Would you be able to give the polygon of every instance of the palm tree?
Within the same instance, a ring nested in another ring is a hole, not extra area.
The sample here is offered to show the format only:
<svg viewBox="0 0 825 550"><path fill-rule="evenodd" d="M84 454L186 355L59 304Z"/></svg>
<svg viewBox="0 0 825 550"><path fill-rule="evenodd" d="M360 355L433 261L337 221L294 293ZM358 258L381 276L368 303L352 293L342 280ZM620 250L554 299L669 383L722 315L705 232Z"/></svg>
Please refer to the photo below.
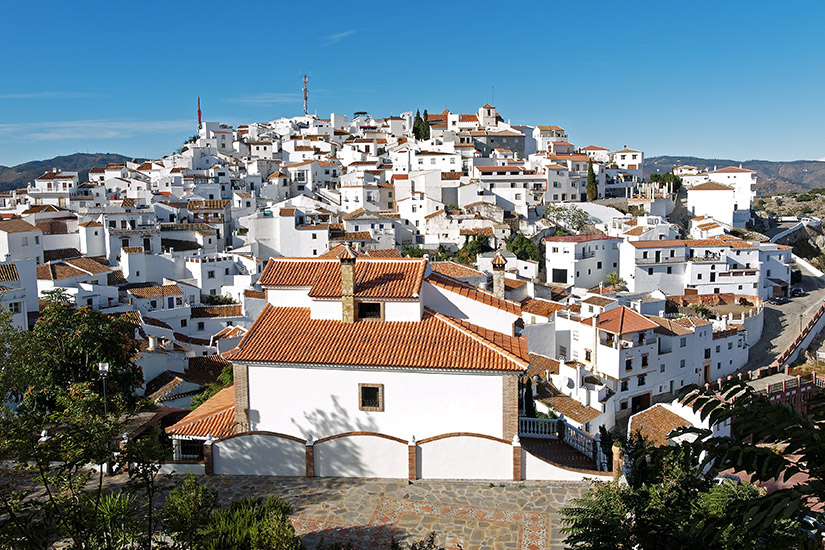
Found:
<svg viewBox="0 0 825 550"><path fill-rule="evenodd" d="M609 286L614 287L626 285L626 281L617 274L617 272L613 272L608 274L605 279L605 283Z"/></svg>

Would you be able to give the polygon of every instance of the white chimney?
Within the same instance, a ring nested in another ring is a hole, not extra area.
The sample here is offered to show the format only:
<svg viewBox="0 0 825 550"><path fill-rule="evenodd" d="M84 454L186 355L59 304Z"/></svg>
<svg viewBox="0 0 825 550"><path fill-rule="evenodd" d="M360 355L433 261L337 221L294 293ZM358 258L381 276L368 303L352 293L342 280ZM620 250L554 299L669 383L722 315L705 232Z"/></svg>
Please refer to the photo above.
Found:
<svg viewBox="0 0 825 550"><path fill-rule="evenodd" d="M148 338L149 338L149 350L153 351L157 349L158 338L155 336L150 335Z"/></svg>

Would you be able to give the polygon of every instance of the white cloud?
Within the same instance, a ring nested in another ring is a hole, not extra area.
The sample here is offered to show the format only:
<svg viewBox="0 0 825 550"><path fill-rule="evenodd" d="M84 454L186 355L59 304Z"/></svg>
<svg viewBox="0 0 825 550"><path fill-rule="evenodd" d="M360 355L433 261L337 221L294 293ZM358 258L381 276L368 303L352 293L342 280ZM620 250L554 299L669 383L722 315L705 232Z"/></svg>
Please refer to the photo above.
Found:
<svg viewBox="0 0 825 550"><path fill-rule="evenodd" d="M351 29L351 30L344 31L339 33L332 34L325 37L325 44L330 45L334 44L355 33L356 31Z"/></svg>
<svg viewBox="0 0 825 550"><path fill-rule="evenodd" d="M302 101L302 95L295 93L261 93L257 94L251 94L229 99L228 101L233 103L252 104L267 104L290 103L297 103Z"/></svg>
<svg viewBox="0 0 825 550"><path fill-rule="evenodd" d="M100 93L94 92L59 91L44 91L42 92L27 92L0 94L0 100L23 100L46 99L77 99L102 97Z"/></svg>
<svg viewBox="0 0 825 550"><path fill-rule="evenodd" d="M33 141L115 139L132 137L143 134L156 134L193 131L196 125L195 120L153 120L94 119L86 120L0 124L0 141Z"/></svg>

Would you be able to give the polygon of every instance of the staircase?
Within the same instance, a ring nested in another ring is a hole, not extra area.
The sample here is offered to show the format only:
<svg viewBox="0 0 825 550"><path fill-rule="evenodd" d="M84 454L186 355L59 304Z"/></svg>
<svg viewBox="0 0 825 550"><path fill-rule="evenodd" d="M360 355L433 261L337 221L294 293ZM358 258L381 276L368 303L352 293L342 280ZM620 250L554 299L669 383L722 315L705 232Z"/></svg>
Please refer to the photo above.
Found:
<svg viewBox="0 0 825 550"><path fill-rule="evenodd" d="M557 419L540 419L523 417L519 419L519 438L521 442L522 448L541 459L564 467L600 471L607 471L607 459L601 447L600 435L594 436L567 423L563 415Z"/></svg>

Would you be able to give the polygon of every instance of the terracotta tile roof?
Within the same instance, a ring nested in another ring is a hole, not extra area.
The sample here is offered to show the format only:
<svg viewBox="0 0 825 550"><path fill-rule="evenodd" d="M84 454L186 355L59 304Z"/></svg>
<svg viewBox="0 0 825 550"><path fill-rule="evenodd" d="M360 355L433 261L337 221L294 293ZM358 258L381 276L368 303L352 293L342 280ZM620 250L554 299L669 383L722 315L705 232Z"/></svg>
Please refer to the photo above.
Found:
<svg viewBox="0 0 825 550"><path fill-rule="evenodd" d="M143 322L148 325L171 330L171 326L164 322L155 318L142 316Z"/></svg>
<svg viewBox="0 0 825 550"><path fill-rule="evenodd" d="M438 262L430 262L430 267L436 272L451 278L470 277L486 277L486 274L470 267L451 261L442 261Z"/></svg>
<svg viewBox="0 0 825 550"><path fill-rule="evenodd" d="M235 419L234 384L222 390L198 407L177 423L167 428L166 432L173 435L197 437L205 438L208 434L216 438L224 437L234 433Z"/></svg>
<svg viewBox="0 0 825 550"><path fill-rule="evenodd" d="M666 248L683 246L692 247L728 247L736 249L753 249L758 247L748 242L735 238L725 237L721 236L707 239L691 240L662 240L640 241L634 241L629 243L636 248Z"/></svg>
<svg viewBox="0 0 825 550"><path fill-rule="evenodd" d="M185 371L189 380L198 383L207 383L216 381L218 376L224 368L230 364L228 361L219 355L213 355L209 356L197 356L188 358L188 365Z"/></svg>
<svg viewBox="0 0 825 550"><path fill-rule="evenodd" d="M599 296L592 296L582 301L582 303L603 307L611 304L615 302L616 300Z"/></svg>
<svg viewBox="0 0 825 550"><path fill-rule="evenodd" d="M222 305L214 306L192 307L191 310L191 318L197 318L231 317L238 317L243 316L241 305L237 304L235 305Z"/></svg>
<svg viewBox="0 0 825 550"><path fill-rule="evenodd" d="M138 298L152 298L168 296L182 295L184 294L178 285L174 284L169 285L155 286L129 289L127 292Z"/></svg>
<svg viewBox="0 0 825 550"><path fill-rule="evenodd" d="M120 286L128 284L128 280L123 276L122 270L117 270L111 272L107 274L107 284L110 286Z"/></svg>
<svg viewBox="0 0 825 550"><path fill-rule="evenodd" d="M124 247L121 249L124 253L129 254L141 254L145 251L144 250L142 246L138 246L134 247Z"/></svg>
<svg viewBox="0 0 825 550"><path fill-rule="evenodd" d="M360 256L356 259L355 270L356 298L413 298L420 290L427 261L423 259L377 259ZM321 259L296 259L270 258L258 282L265 287L310 287L310 296L322 298L335 298L341 296L341 269L339 260Z"/></svg>
<svg viewBox="0 0 825 550"><path fill-rule="evenodd" d="M640 227L635 227L625 232L624 234L630 236L639 236L641 235L650 229L650 228L639 226Z"/></svg>
<svg viewBox="0 0 825 550"><path fill-rule="evenodd" d="M541 379L546 379L547 375L559 374L559 361L540 354L531 353L529 354L530 366L527 374L530 376L538 375Z"/></svg>
<svg viewBox="0 0 825 550"><path fill-rule="evenodd" d="M96 221L89 221L81 223L80 222L79 226L84 227L102 227L104 226L100 223Z"/></svg>
<svg viewBox="0 0 825 550"><path fill-rule="evenodd" d="M464 229L460 229L460 235L464 236L467 235L479 235L489 237L494 237L495 235L493 227L478 227L480 228Z"/></svg>
<svg viewBox="0 0 825 550"><path fill-rule="evenodd" d="M654 329L660 326L648 319L644 316L625 306L620 306L598 315L598 329L620 335ZM592 325L594 318L589 318L582 321L585 324Z"/></svg>
<svg viewBox="0 0 825 550"><path fill-rule="evenodd" d="M733 192L734 190L732 187L714 182L707 182L702 184L694 186L688 189L688 192L693 191L699 190L706 191L729 191Z"/></svg>
<svg viewBox="0 0 825 550"><path fill-rule="evenodd" d="M442 172L441 175L441 180L444 181L460 180L462 176L462 172Z"/></svg>
<svg viewBox="0 0 825 550"><path fill-rule="evenodd" d="M537 298L528 298L522 302L522 311L536 315L546 317L552 317L555 312L564 309L566 306L548 300Z"/></svg>
<svg viewBox="0 0 825 550"><path fill-rule="evenodd" d="M601 147L593 145L588 146L584 147L580 150L587 151L595 151L600 150L607 151L608 149Z"/></svg>
<svg viewBox="0 0 825 550"><path fill-rule="evenodd" d="M736 167L726 167L721 169L720 169L709 172L710 173L749 173L754 171Z"/></svg>
<svg viewBox="0 0 825 550"><path fill-rule="evenodd" d="M661 446L668 445L668 436L672 430L691 425L685 419L667 409L659 403L645 410L635 414L630 419L628 429L628 433L638 432L649 441L657 446Z"/></svg>
<svg viewBox="0 0 825 550"><path fill-rule="evenodd" d="M220 210L224 209L231 204L230 200L197 200L193 201L189 201L186 208L191 211L204 210Z"/></svg>
<svg viewBox="0 0 825 550"><path fill-rule="evenodd" d="M34 225L19 219L12 219L14 220L0 221L0 231L8 233L39 231Z"/></svg>
<svg viewBox="0 0 825 550"><path fill-rule="evenodd" d="M0 281L6 281L4 282L15 281L19 281L19 276L15 264L2 264L0 267Z"/></svg>
<svg viewBox="0 0 825 550"><path fill-rule="evenodd" d="M98 262L89 258L83 257L64 260L66 264L68 264L75 268L89 273L95 275L103 273L107 273L111 270L107 267L102 265Z"/></svg>
<svg viewBox="0 0 825 550"><path fill-rule="evenodd" d="M507 278L505 278L504 281L505 290L514 290L523 286L527 284L527 282L522 280Z"/></svg>
<svg viewBox="0 0 825 550"><path fill-rule="evenodd" d="M712 325L711 322L696 316L688 316L672 320L673 322L679 325L690 328L695 327Z"/></svg>
<svg viewBox="0 0 825 550"><path fill-rule="evenodd" d="M295 208L281 208L279 211L279 216L294 216L295 212Z"/></svg>
<svg viewBox="0 0 825 550"><path fill-rule="evenodd" d="M540 400L552 410L580 424L584 424L596 418L602 413L596 409L582 404L576 400L563 394L551 386L554 396Z"/></svg>
<svg viewBox="0 0 825 550"><path fill-rule="evenodd" d="M692 334L694 331L688 328L683 325L678 323L673 319L664 318L656 316L646 316L649 320L659 325L654 331L660 334L664 334L670 336L678 336Z"/></svg>
<svg viewBox="0 0 825 550"><path fill-rule="evenodd" d="M381 249L363 250L359 252L359 255L374 258L402 258L401 253L395 248L389 248L387 249ZM328 251L316 257L319 259L338 259L340 254L344 249L345 244L337 244Z"/></svg>
<svg viewBox="0 0 825 550"><path fill-rule="evenodd" d="M251 289L246 289L244 292L244 296L248 298L261 299L266 299L266 295L265 291L258 291Z"/></svg>
<svg viewBox="0 0 825 550"><path fill-rule="evenodd" d="M443 275L439 273L433 272L427 277L426 281L431 284L446 291L455 293L515 315L521 316L521 305L515 302L498 298L491 293L477 288L462 282Z"/></svg>
<svg viewBox="0 0 825 550"><path fill-rule="evenodd" d="M53 263L45 263L36 267L36 275L38 280L59 280L88 275L88 274L62 262L57 262Z"/></svg>
<svg viewBox="0 0 825 550"><path fill-rule="evenodd" d="M345 232L342 234L330 238L331 241L363 241L373 239L369 231L360 231L358 232Z"/></svg>
<svg viewBox="0 0 825 550"><path fill-rule="evenodd" d="M360 365L409 368L506 371L521 372L527 367L526 343L523 339L495 333L426 310L420 322L378 322L364 321L348 324L333 320L311 320L309 308L277 308L268 304L236 348L223 355L231 361L339 365Z"/></svg>

